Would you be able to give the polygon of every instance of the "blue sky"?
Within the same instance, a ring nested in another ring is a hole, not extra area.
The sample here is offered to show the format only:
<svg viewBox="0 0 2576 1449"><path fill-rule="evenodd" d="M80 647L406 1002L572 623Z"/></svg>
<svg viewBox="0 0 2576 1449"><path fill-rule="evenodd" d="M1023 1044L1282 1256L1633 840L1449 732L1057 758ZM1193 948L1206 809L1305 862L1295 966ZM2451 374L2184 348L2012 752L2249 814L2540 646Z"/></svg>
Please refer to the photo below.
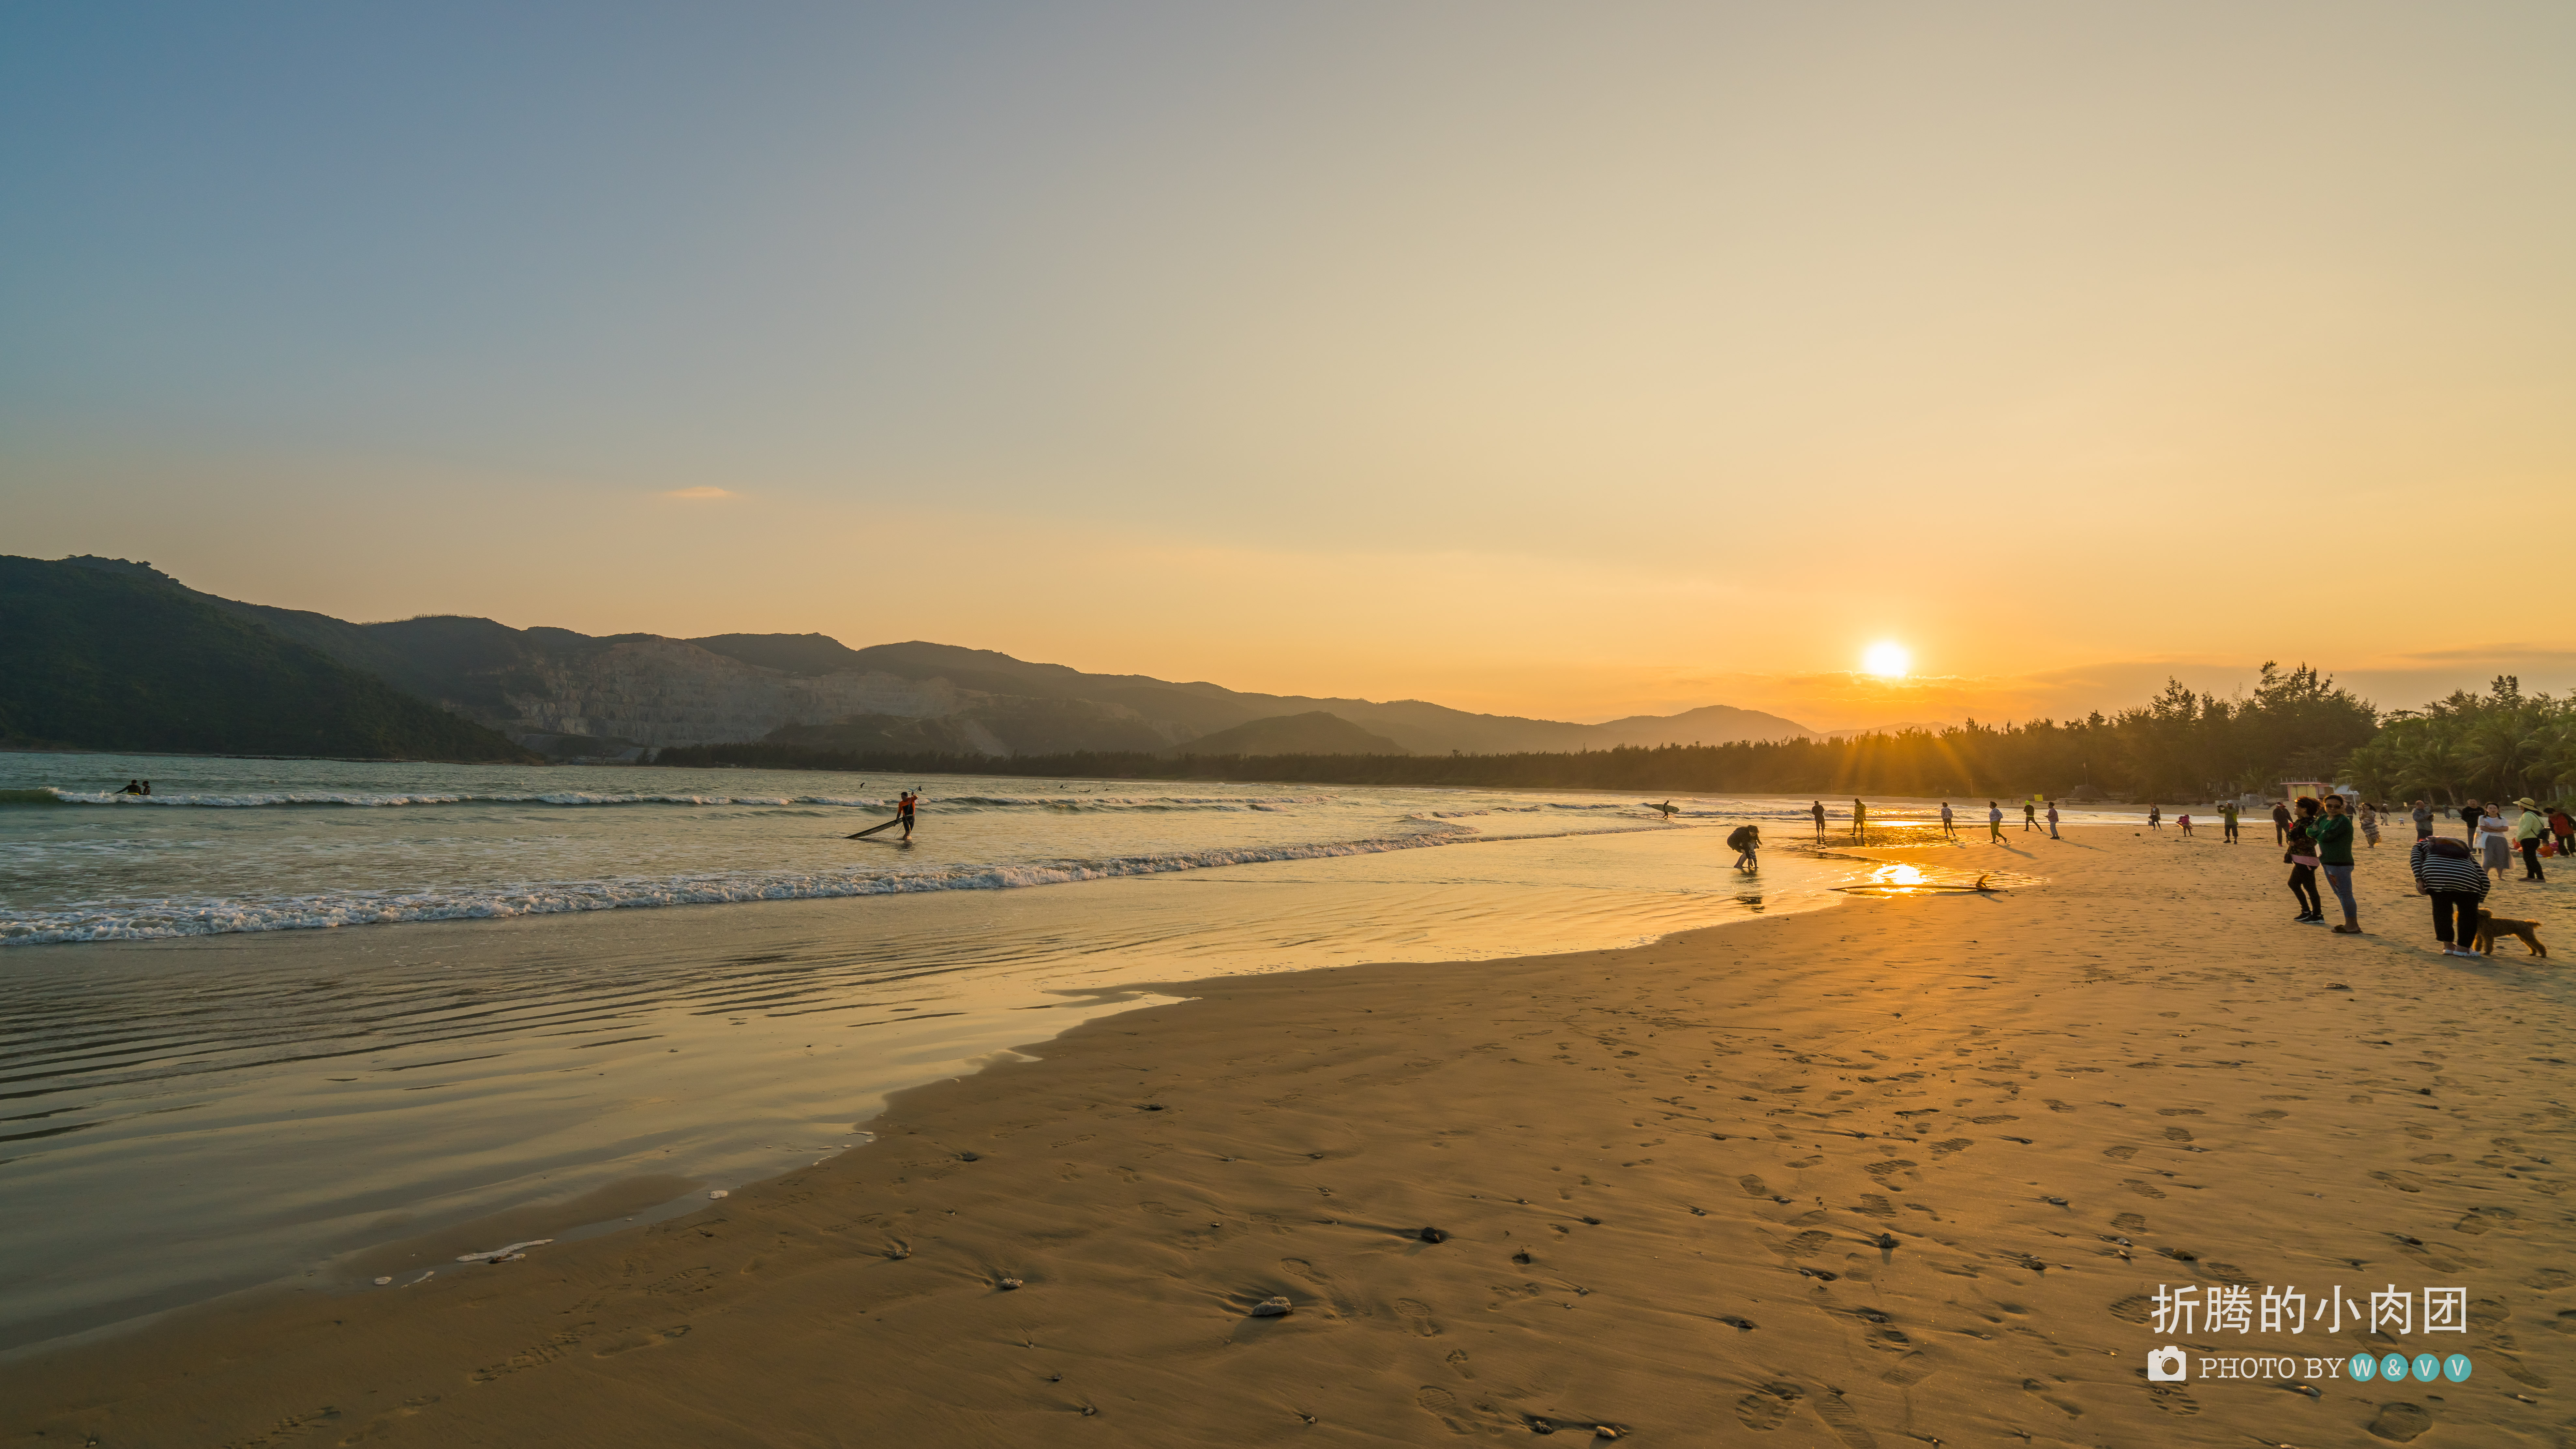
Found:
<svg viewBox="0 0 2576 1449"><path fill-rule="evenodd" d="M1588 717L1723 701L1814 714L1927 711L1815 692L1875 638L1904 639L1951 713L2068 707L2143 670L2242 672L2263 657L2576 679L2564 616L2475 595L2428 619L2403 561L2467 580L2461 547L2552 546L2571 520L2576 314L2576 12L2562 6L1645 6L442 6L13 7L0 26L0 494L13 552L147 557L201 588L364 618L448 610L600 631L824 630L856 643L923 636L1107 669ZM2300 576L2340 558L2355 571L2324 593Z"/></svg>

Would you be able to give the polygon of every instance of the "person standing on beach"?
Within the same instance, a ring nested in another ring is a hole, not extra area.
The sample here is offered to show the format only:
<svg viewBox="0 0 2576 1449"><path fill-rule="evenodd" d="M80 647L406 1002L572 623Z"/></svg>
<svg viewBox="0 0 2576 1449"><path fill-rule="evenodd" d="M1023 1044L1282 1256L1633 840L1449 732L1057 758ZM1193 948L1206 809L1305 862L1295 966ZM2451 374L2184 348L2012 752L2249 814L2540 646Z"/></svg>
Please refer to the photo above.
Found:
<svg viewBox="0 0 2576 1449"><path fill-rule="evenodd" d="M2046 817L2050 839L2061 839L2059 831L2060 814L2053 800L2047 802Z"/></svg>
<svg viewBox="0 0 2576 1449"><path fill-rule="evenodd" d="M2479 801L2471 799L2458 810L2458 817L2464 822L2464 838L2474 846L2479 841L2479 823L2484 813Z"/></svg>
<svg viewBox="0 0 2576 1449"><path fill-rule="evenodd" d="M2417 840L2428 838L2433 834L2435 817L2426 800L2419 798L2413 804L2410 815L2415 827Z"/></svg>
<svg viewBox="0 0 2576 1449"><path fill-rule="evenodd" d="M1989 809L1990 843L2002 844L2001 824L2004 817L1998 802L1990 800Z"/></svg>
<svg viewBox="0 0 2576 1449"><path fill-rule="evenodd" d="M1866 806L1862 800L1855 798L1853 804L1853 819L1852 836L1855 841L1861 841L1864 837L1866 817Z"/></svg>
<svg viewBox="0 0 2576 1449"><path fill-rule="evenodd" d="M2271 812L2276 828L2276 844L2287 845L2289 829L2292 822L2292 812L2286 802L2276 802Z"/></svg>
<svg viewBox="0 0 2576 1449"><path fill-rule="evenodd" d="M1945 800L1941 804L1940 817L1945 838L1956 840L1956 833L1953 821L1953 814L1950 804Z"/></svg>
<svg viewBox="0 0 2576 1449"><path fill-rule="evenodd" d="M2540 863L2539 846L2549 832L2548 823L2532 799L2525 797L2513 802L2523 811L2514 824L2514 836L2526 869L2525 881L2537 882L2546 880Z"/></svg>
<svg viewBox="0 0 2576 1449"><path fill-rule="evenodd" d="M2365 803L2361 808L2358 824L2368 847L2374 849L2379 844L2381 808L2373 803Z"/></svg>
<svg viewBox="0 0 2576 1449"><path fill-rule="evenodd" d="M2481 814L2477 823L2478 839L2484 867L2494 873L2500 882L2513 854L2510 842L2511 829L2500 813Z"/></svg>
<svg viewBox="0 0 2576 1449"><path fill-rule="evenodd" d="M1821 842L1826 836L1825 824L1827 816L1826 808L1821 805L1821 801L1817 800L1811 804L1811 814L1814 822L1815 838Z"/></svg>
<svg viewBox="0 0 2576 1449"><path fill-rule="evenodd" d="M2240 810L2236 801L2223 802L2219 807L2219 814L2221 818L2223 843L2231 844L2238 843Z"/></svg>
<svg viewBox="0 0 2576 1449"><path fill-rule="evenodd" d="M2445 956L2473 956L2478 926L2478 910L2489 888L2485 872L2476 864L2469 846L2427 833L2418 839L2410 855L2410 868L2418 893L2430 897L2436 938Z"/></svg>
<svg viewBox="0 0 2576 1449"><path fill-rule="evenodd" d="M2327 885L2336 895L2344 917L2343 923L2332 928L2335 934L2361 934L2357 921L2357 907L2351 884L2354 867L2352 844L2355 826L2348 814L2348 804L2341 795L2330 794L2325 797L2325 816L2311 825L2311 834Z"/></svg>
<svg viewBox="0 0 2576 1449"><path fill-rule="evenodd" d="M2162 829L2162 819L2159 804L2151 803L2147 818L2147 823L2151 829Z"/></svg>
<svg viewBox="0 0 2576 1449"><path fill-rule="evenodd" d="M2324 919L2321 897L2316 884L2316 873L2321 861L2310 833L2319 809L2316 801L2302 796L2297 803L2297 816L2284 828L2285 840L2284 862L2292 866L2288 886L2301 907L2294 919L2300 923L2321 923Z"/></svg>

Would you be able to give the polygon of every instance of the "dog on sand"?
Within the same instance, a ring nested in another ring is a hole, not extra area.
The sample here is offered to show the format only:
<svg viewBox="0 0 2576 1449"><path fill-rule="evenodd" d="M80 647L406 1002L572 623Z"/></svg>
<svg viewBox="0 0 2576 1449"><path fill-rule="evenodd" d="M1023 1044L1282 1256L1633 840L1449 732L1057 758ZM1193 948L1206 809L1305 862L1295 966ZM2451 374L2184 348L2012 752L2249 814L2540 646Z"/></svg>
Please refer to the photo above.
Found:
<svg viewBox="0 0 2576 1449"><path fill-rule="evenodd" d="M2500 938L2508 936L2518 937L2526 946L2528 955L2545 958L2549 954L2537 937L2538 921L2501 918L2481 908L2478 913L2476 949L2483 954L2492 955Z"/></svg>

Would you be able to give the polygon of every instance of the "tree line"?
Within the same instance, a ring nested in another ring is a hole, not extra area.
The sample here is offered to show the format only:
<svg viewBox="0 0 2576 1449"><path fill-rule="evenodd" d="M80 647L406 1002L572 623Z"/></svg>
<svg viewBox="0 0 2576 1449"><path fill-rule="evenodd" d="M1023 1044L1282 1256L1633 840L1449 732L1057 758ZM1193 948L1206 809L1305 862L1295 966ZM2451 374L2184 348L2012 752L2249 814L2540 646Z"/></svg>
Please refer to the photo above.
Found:
<svg viewBox="0 0 2576 1449"><path fill-rule="evenodd" d="M2576 786L2576 703L2520 693L2517 680L2500 677L2487 697L2459 693L2440 703L2387 716L2313 668L2266 663L2252 695L2224 698L2173 683L2137 708L2071 720L1959 726L1832 739L1474 755L1176 755L1090 751L1008 758L952 753L841 753L767 742L663 749L655 764L1140 780L1248 780L1347 785L1581 789L1650 793L1951 797L2067 796L2090 790L2128 799L2191 802L2274 790L2284 779L2350 780L2374 798L2506 799Z"/></svg>

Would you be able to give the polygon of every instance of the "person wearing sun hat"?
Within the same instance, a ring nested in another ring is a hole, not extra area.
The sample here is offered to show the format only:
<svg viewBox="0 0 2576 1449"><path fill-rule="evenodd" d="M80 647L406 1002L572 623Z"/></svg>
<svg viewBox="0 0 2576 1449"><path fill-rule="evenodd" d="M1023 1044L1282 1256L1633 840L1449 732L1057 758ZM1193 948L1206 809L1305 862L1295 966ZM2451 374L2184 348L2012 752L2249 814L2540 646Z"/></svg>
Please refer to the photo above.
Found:
<svg viewBox="0 0 2576 1449"><path fill-rule="evenodd" d="M2541 843L2549 834L2549 824L2532 798L2524 797L2513 802L2522 811L2515 824L2515 835L2526 869L2525 881L2541 881L2545 879L2538 852Z"/></svg>

